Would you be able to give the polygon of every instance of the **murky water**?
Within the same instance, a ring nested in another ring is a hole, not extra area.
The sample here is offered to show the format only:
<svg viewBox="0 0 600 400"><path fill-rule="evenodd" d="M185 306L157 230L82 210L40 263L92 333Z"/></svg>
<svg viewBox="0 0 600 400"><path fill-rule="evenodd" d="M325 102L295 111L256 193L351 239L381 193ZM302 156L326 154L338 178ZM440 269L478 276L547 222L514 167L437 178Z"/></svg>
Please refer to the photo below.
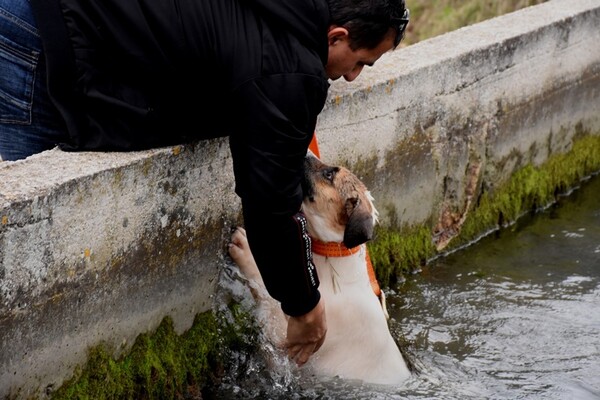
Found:
<svg viewBox="0 0 600 400"><path fill-rule="evenodd" d="M228 378L212 394L215 398L328 399L600 399L600 177L596 176L556 205L486 238L475 245L435 261L420 273L410 277L388 294L391 328L396 337L404 336L409 343L408 350L420 372L400 387L379 387L336 379L320 381L308 376L282 360L277 361L275 369L269 369L259 357L238 354Z"/></svg>

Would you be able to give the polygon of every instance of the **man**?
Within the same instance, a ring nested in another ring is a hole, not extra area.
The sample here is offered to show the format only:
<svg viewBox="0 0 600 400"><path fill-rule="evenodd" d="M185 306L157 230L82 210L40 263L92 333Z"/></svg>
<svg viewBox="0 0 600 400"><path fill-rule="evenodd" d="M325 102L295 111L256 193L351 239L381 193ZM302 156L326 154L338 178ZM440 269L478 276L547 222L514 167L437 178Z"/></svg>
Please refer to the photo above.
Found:
<svg viewBox="0 0 600 400"><path fill-rule="evenodd" d="M5 160L16 160L57 145L66 151L91 150L114 151L136 150L228 135L233 160L237 194L241 197L245 225L251 249L270 295L277 299L288 316L287 348L290 356L302 365L324 343L326 322L303 216L299 211L302 200L301 178L303 161L326 97L330 79L354 80L364 69L399 44L409 18L403 0L172 0L0 0L0 156Z"/></svg>

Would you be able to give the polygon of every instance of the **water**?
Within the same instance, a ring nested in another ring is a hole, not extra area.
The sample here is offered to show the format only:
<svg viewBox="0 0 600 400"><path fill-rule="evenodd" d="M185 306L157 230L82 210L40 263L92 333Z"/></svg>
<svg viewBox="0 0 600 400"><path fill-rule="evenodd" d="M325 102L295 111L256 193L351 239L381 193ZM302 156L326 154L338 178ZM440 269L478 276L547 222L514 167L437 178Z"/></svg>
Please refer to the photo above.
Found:
<svg viewBox="0 0 600 400"><path fill-rule="evenodd" d="M380 387L337 379L317 380L281 360L269 369L259 356L238 355L229 376L212 394L215 398L336 399L600 399L600 177L596 176L557 204L531 217L524 217L516 224L485 238L475 245L437 260L389 292L388 299L392 333L398 338L404 337L408 354L420 371L401 387Z"/></svg>

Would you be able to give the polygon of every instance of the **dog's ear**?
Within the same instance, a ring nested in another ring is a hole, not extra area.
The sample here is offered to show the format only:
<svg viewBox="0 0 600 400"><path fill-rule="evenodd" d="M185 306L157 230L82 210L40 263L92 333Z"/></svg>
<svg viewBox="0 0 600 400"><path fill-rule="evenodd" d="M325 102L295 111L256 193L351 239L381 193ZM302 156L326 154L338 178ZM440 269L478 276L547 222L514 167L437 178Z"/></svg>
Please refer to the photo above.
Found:
<svg viewBox="0 0 600 400"><path fill-rule="evenodd" d="M348 220L345 228L343 242L347 248L352 248L364 243L373 238L374 225L373 216L366 204L361 204L359 198L351 198L346 201L346 209L348 217Z"/></svg>

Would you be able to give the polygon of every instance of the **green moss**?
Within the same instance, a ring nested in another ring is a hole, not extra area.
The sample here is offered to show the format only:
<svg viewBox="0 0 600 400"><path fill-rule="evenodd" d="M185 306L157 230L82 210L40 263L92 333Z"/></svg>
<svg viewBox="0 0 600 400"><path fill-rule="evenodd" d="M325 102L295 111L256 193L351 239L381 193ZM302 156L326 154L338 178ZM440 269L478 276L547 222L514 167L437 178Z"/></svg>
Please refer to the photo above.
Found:
<svg viewBox="0 0 600 400"><path fill-rule="evenodd" d="M474 206L461 230L460 235L451 242L452 249L461 246L475 239L488 231L514 222L522 215L555 202L558 194L565 193L582 179L600 169L600 136L589 135L578 140L574 144L572 150L567 153L553 155L541 166L535 166L529 165L514 173L509 182L499 187L481 194L478 202Z"/></svg>
<svg viewBox="0 0 600 400"><path fill-rule="evenodd" d="M431 233L430 229L424 226L407 228L400 232L387 227L378 227L376 231L375 239L368 244L369 252L375 271L377 278L381 285L386 286L390 285L396 282L398 278L413 271L425 263L427 259L434 255L435 248L431 239Z"/></svg>
<svg viewBox="0 0 600 400"><path fill-rule="evenodd" d="M257 341L257 330L252 319L237 306L232 306L230 310L233 320L208 312L197 315L192 327L180 336L174 330L172 320L167 316L153 333L140 335L128 353L117 360L113 359L103 346L98 346L90 351L87 364L78 371L72 379L68 381L52 395L52 399L166 399L181 398L190 393L198 393L204 385L218 380L227 356L232 351L254 351Z"/></svg>
<svg viewBox="0 0 600 400"><path fill-rule="evenodd" d="M580 135L568 153L552 155L542 166L528 165L514 173L507 183L482 193L470 211L459 235L451 241L445 251L462 246L476 239L489 231L516 221L522 215L554 202L558 194L565 193L587 176L600 170L600 135ZM432 227L424 225L413 227L405 227L400 230L389 228L378 228L375 239L369 245L369 251L379 281L382 286L391 285L401 276L418 268L437 253L432 241Z"/></svg>

